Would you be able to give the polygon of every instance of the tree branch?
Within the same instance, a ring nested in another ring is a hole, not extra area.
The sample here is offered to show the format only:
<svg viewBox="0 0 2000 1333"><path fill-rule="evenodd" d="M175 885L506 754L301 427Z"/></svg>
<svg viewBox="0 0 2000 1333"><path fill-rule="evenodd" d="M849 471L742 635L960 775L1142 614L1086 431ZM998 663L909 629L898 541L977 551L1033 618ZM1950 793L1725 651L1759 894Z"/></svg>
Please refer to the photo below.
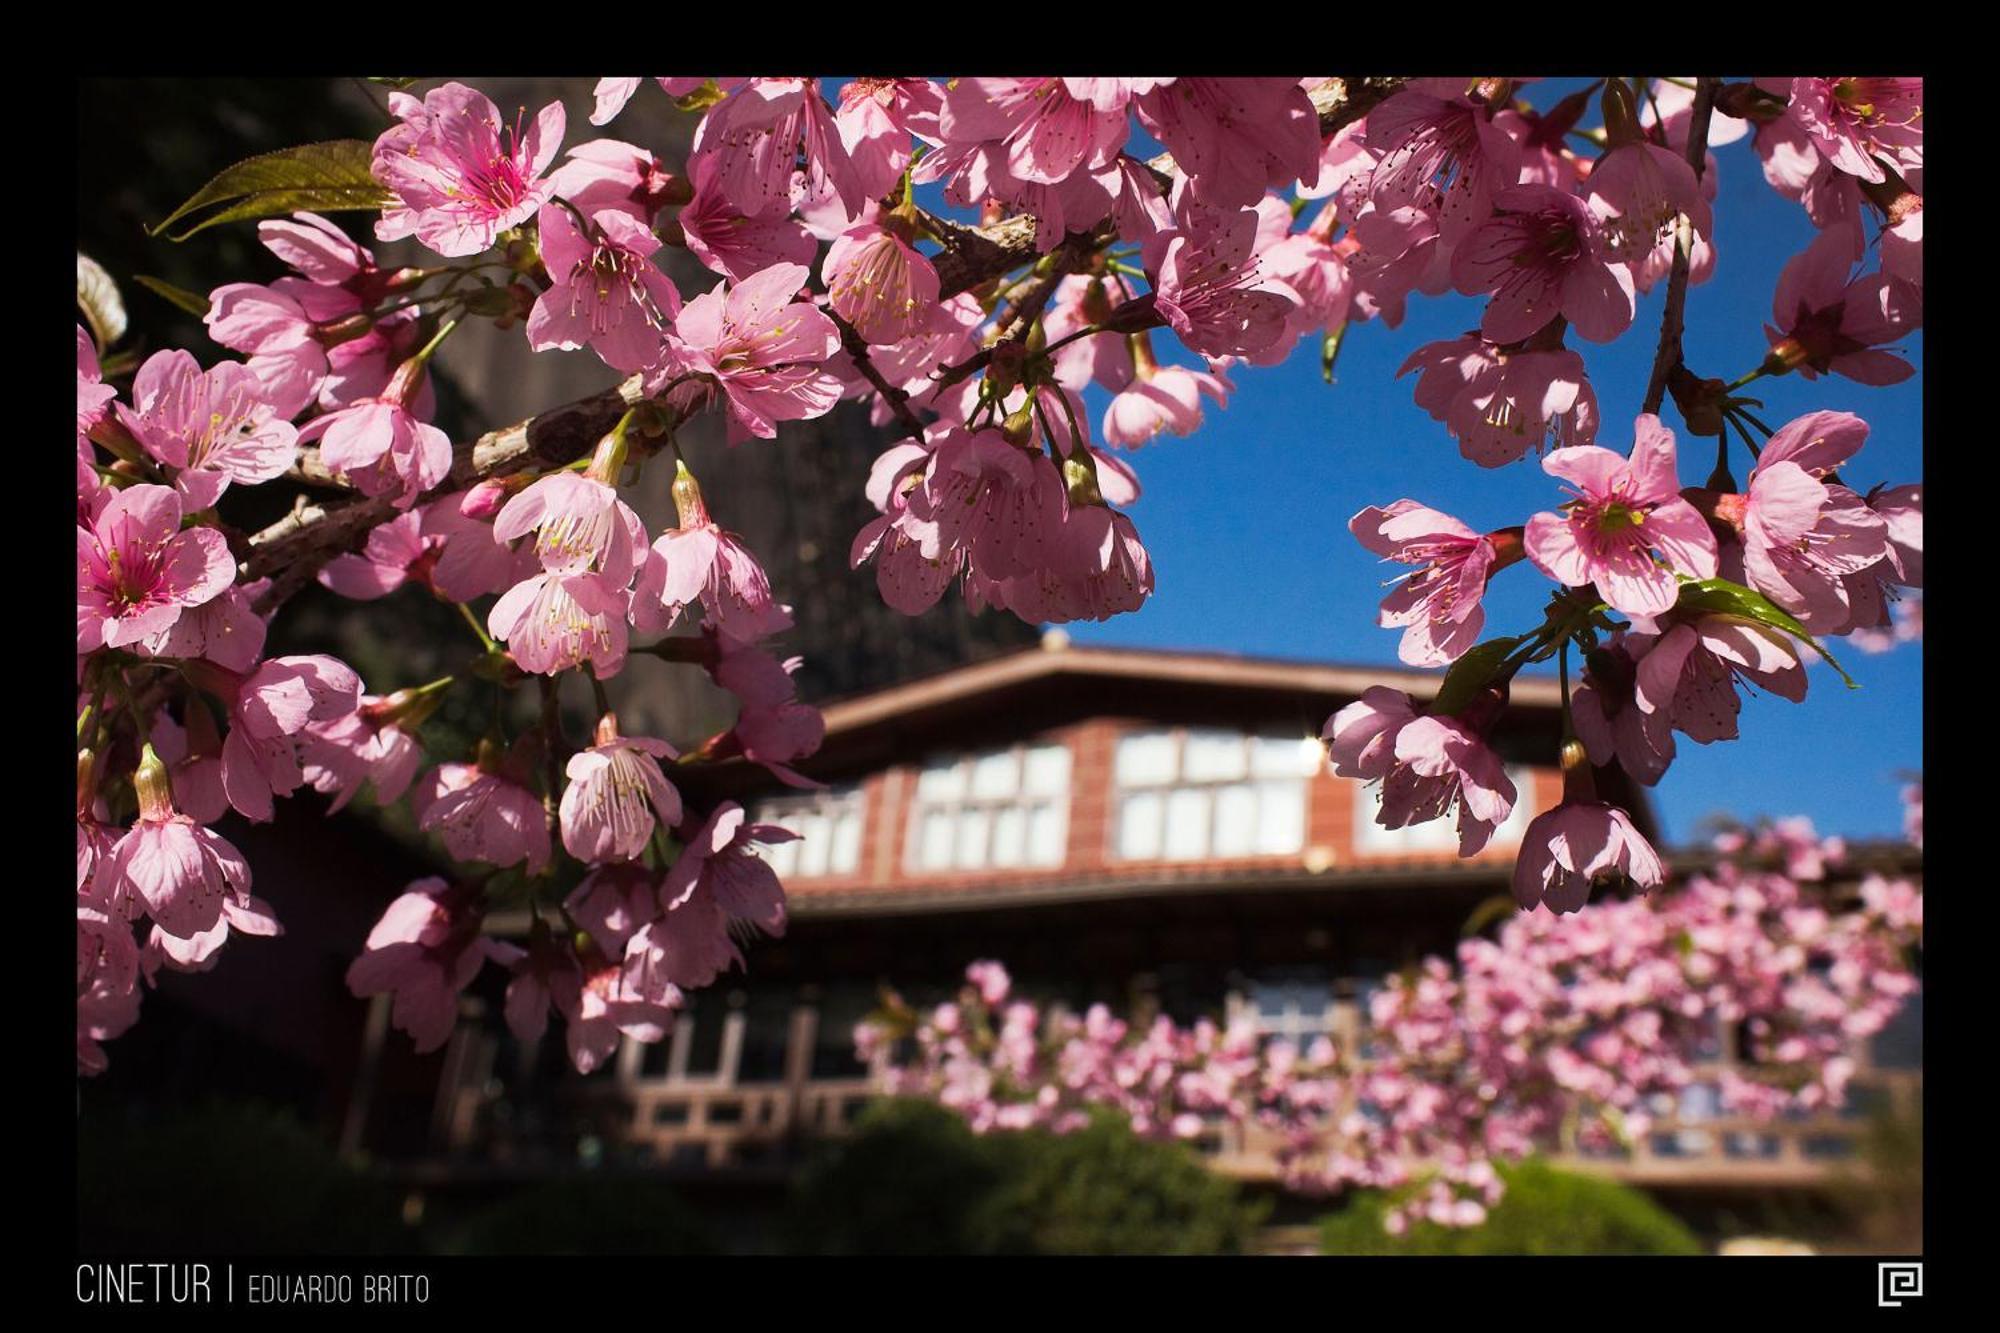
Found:
<svg viewBox="0 0 2000 1333"><path fill-rule="evenodd" d="M1662 321L1660 337L1642 409L1645 414L1656 414L1662 406L1669 376L1683 362L1682 337L1684 330L1684 311L1692 244L1691 223L1684 212L1676 222L1678 234ZM1690 116L1686 154L1698 183L1704 171L1713 100L1721 80L1702 76L1698 79Z"/></svg>

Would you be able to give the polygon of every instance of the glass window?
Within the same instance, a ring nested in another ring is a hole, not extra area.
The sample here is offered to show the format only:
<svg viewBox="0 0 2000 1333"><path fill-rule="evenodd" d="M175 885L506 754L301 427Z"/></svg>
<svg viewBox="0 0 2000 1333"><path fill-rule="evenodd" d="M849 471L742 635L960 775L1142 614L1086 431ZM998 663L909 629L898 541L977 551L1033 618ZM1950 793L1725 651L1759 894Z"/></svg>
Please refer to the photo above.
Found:
<svg viewBox="0 0 2000 1333"><path fill-rule="evenodd" d="M1230 732L1191 731L1187 734L1182 757L1181 777L1190 782L1202 782L1237 779L1246 775L1248 759L1244 737Z"/></svg>
<svg viewBox="0 0 2000 1333"><path fill-rule="evenodd" d="M1057 743L1022 746L971 756L933 760L921 771L912 810L912 830L906 854L909 865L915 870L973 869L1061 865L1065 857L1070 754L1067 746Z"/></svg>
<svg viewBox="0 0 2000 1333"><path fill-rule="evenodd" d="M771 799L757 805L750 821L777 825L800 835L798 840L767 846L760 852L782 879L854 873L859 869L863 828L865 799L861 787L854 785Z"/></svg>
<svg viewBox="0 0 2000 1333"><path fill-rule="evenodd" d="M1167 794L1163 854L1170 859L1194 859L1207 854L1210 810L1208 792L1198 788L1176 788Z"/></svg>
<svg viewBox="0 0 2000 1333"><path fill-rule="evenodd" d="M1118 855L1125 859L1153 859L1159 857L1163 822L1164 805L1162 796L1156 792L1144 792L1124 797L1120 807L1118 837Z"/></svg>
<svg viewBox="0 0 2000 1333"><path fill-rule="evenodd" d="M1294 854L1304 849L1307 784L1324 751L1312 737L1257 735L1210 728L1131 733L1119 739L1114 776L1121 793L1116 805L1118 824L1113 843L1117 859L1199 860L1204 858Z"/></svg>
<svg viewBox="0 0 2000 1333"><path fill-rule="evenodd" d="M1163 785L1175 779L1177 766L1175 738L1172 732L1141 732L1124 735L1118 742L1115 767L1118 786L1125 787Z"/></svg>

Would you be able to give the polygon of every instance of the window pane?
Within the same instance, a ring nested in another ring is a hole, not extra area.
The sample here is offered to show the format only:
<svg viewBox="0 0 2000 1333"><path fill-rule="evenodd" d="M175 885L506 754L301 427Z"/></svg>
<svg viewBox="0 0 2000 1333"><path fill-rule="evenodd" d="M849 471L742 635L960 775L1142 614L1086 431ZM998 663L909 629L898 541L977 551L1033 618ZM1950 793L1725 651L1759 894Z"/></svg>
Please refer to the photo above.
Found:
<svg viewBox="0 0 2000 1333"><path fill-rule="evenodd" d="M1216 791L1214 853L1219 856L1237 856L1249 854L1256 850L1257 832L1257 789L1246 785L1232 785Z"/></svg>
<svg viewBox="0 0 2000 1333"><path fill-rule="evenodd" d="M813 811L805 814L796 820L794 827L801 835L801 841L792 845L798 848L799 873L808 876L824 875L827 871L829 850L829 820L823 812Z"/></svg>
<svg viewBox="0 0 2000 1333"><path fill-rule="evenodd" d="M1258 810L1255 844L1256 851L1265 854L1293 853L1303 849L1305 837L1305 784L1295 780L1287 782L1266 782L1259 785Z"/></svg>
<svg viewBox="0 0 2000 1333"><path fill-rule="evenodd" d="M1029 861L1037 865L1061 865L1065 858L1066 825L1063 807L1056 804L1041 804L1032 808L1029 815Z"/></svg>
<svg viewBox="0 0 2000 1333"><path fill-rule="evenodd" d="M1035 747L1025 752L1025 775L1022 790L1033 795L1062 796L1068 793L1070 766L1070 752L1066 745L1054 744Z"/></svg>
<svg viewBox="0 0 2000 1333"><path fill-rule="evenodd" d="M961 868L974 868L987 864L992 815L990 809L974 807L960 811L958 818L957 842L953 864Z"/></svg>
<svg viewBox="0 0 2000 1333"><path fill-rule="evenodd" d="M1168 732L1144 732L1128 734L1119 739L1116 755L1116 779L1121 787L1161 785L1171 782L1175 774L1174 751L1174 736Z"/></svg>
<svg viewBox="0 0 2000 1333"><path fill-rule="evenodd" d="M1198 789L1177 789L1168 794L1165 818L1164 854L1168 859L1194 859L1204 856L1207 851L1210 805L1208 792Z"/></svg>
<svg viewBox="0 0 2000 1333"><path fill-rule="evenodd" d="M951 861L952 817L950 811L931 811L924 814L921 826L918 863L921 868L934 869L947 867Z"/></svg>
<svg viewBox="0 0 2000 1333"><path fill-rule="evenodd" d="M927 764L920 772L918 784L918 794L921 799L942 801L956 799L963 795L965 788L965 772L962 764L955 759Z"/></svg>
<svg viewBox="0 0 2000 1333"><path fill-rule="evenodd" d="M991 846L991 863L996 866L1009 867L1024 864L1027 859L1027 811L1019 805L1003 807L995 813Z"/></svg>
<svg viewBox="0 0 2000 1333"><path fill-rule="evenodd" d="M1157 793L1146 793L1126 797L1121 803L1119 816L1118 855L1126 859L1152 859L1160 854L1163 812L1163 797Z"/></svg>
<svg viewBox="0 0 2000 1333"><path fill-rule="evenodd" d="M839 812L830 841L830 868L835 873L850 873L858 867L863 821L859 802L855 801Z"/></svg>
<svg viewBox="0 0 2000 1333"><path fill-rule="evenodd" d="M796 874L799 849L799 843L794 841L771 845L761 845L760 853L782 881ZM762 822L779 822L777 821L758 821Z"/></svg>
<svg viewBox="0 0 2000 1333"><path fill-rule="evenodd" d="M1260 777L1310 777L1325 758L1324 744L1315 737L1283 737L1264 736L1253 739L1251 764L1253 773Z"/></svg>
<svg viewBox="0 0 2000 1333"><path fill-rule="evenodd" d="M972 765L971 789L973 796L981 798L1002 798L1014 795L1019 785L1019 758L1013 751L979 756Z"/></svg>
<svg viewBox="0 0 2000 1333"><path fill-rule="evenodd" d="M1191 782L1222 781L1238 779L1246 775L1247 758L1244 738L1238 733L1222 731L1191 731L1186 736L1182 762L1182 778Z"/></svg>

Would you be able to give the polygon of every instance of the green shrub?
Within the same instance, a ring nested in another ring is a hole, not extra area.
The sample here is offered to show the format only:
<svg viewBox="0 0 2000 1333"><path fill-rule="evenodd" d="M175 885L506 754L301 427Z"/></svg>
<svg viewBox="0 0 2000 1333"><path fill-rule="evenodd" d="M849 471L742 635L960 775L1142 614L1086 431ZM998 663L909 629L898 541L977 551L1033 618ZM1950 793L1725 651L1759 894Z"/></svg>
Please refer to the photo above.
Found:
<svg viewBox="0 0 2000 1333"><path fill-rule="evenodd" d="M718 1252L701 1220L670 1186L658 1181L623 1175L581 1175L523 1188L476 1214L443 1245L447 1252L481 1255L706 1255Z"/></svg>
<svg viewBox="0 0 2000 1333"><path fill-rule="evenodd" d="M1508 1189L1485 1223L1473 1228L1446 1228L1428 1222L1414 1223L1402 1237L1390 1235L1382 1225L1388 1202L1379 1192L1359 1195L1344 1209L1321 1220L1321 1252L1342 1255L1690 1255L1703 1253L1702 1245L1688 1228L1641 1191L1602 1177L1557 1169L1538 1159L1500 1168Z"/></svg>
<svg viewBox="0 0 2000 1333"><path fill-rule="evenodd" d="M1037 1131L975 1135L954 1112L920 1101L889 1101L870 1108L846 1142L831 1146L802 1174L786 1226L794 1247L803 1252L845 1254L985 1254L1236 1253L1246 1248L1265 1210L1243 1199L1236 1185L1212 1174L1184 1147L1141 1140L1119 1121L1107 1117L1069 1136Z"/></svg>
<svg viewBox="0 0 2000 1333"><path fill-rule="evenodd" d="M329 1144L288 1112L256 1104L214 1101L156 1120L93 1112L80 1118L78 1148L78 1245L85 1252L296 1254L318 1252L383 1253L412 1248L395 1191L341 1163Z"/></svg>

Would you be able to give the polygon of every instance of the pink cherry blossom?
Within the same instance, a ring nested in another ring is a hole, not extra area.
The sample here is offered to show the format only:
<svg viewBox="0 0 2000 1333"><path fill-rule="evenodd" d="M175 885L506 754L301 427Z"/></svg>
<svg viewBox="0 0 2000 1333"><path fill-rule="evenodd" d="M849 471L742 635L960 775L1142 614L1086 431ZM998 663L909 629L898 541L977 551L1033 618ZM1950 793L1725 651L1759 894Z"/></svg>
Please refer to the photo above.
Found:
<svg viewBox="0 0 2000 1333"><path fill-rule="evenodd" d="M685 848L661 884L660 900L666 912L631 938L626 955L628 972L642 979L640 990L668 984L685 988L706 985L740 956L730 938L730 926L753 926L769 935L782 936L786 921L784 892L769 864L756 855L754 846L792 840L797 836L777 826L749 824L740 805L724 801L688 839Z"/></svg>
<svg viewBox="0 0 2000 1333"><path fill-rule="evenodd" d="M1502 350L1471 333L1460 338L1427 344L1414 351L1397 374L1421 369L1414 400L1458 440L1462 456L1484 467L1499 467L1522 458L1529 449L1561 448L1593 442L1598 424L1597 400L1580 356L1566 347L1552 350Z"/></svg>
<svg viewBox="0 0 2000 1333"><path fill-rule="evenodd" d="M1642 836L1624 810L1598 801L1566 801L1536 818L1526 829L1512 882L1513 896L1525 910L1541 905L1556 913L1579 912L1585 905L1594 886L1608 881L1624 880L1645 889L1661 884L1665 870L1656 852Z"/></svg>
<svg viewBox="0 0 2000 1333"><path fill-rule="evenodd" d="M1491 214L1494 195L1517 182L1521 155L1515 142L1480 109L1462 96L1446 98L1406 87L1370 111L1367 117L1367 148L1381 155L1370 175L1366 193L1377 209L1385 213L1410 207L1434 215L1445 247L1452 247Z"/></svg>
<svg viewBox="0 0 2000 1333"><path fill-rule="evenodd" d="M893 229L865 222L844 233L829 249L822 268L830 306L869 344L899 343L927 326L938 299L939 281L934 265Z"/></svg>
<svg viewBox="0 0 2000 1333"><path fill-rule="evenodd" d="M1658 642L1656 635L1633 628L1614 632L1609 642L1586 656L1585 676L1572 693L1571 708L1573 724L1592 764L1603 766L1615 762L1633 779L1648 786L1656 784L1676 755L1672 713L1650 702L1642 704L1637 697L1638 672Z"/></svg>
<svg viewBox="0 0 2000 1333"><path fill-rule="evenodd" d="M169 630L187 608L198 606L220 595L235 578L235 564L222 533L211 527L181 528L183 498L169 486L133 485L113 493L90 526L77 528L77 640L79 653L132 644Z"/></svg>
<svg viewBox="0 0 2000 1333"><path fill-rule="evenodd" d="M128 924L94 904L80 901L77 910L77 996L76 1019L77 1067L79 1075L102 1073L109 1063L100 1043L121 1035L137 1021L141 997L138 986L139 952Z"/></svg>
<svg viewBox="0 0 2000 1333"><path fill-rule="evenodd" d="M677 751L666 742L644 737L620 737L613 726L608 735L601 725L597 744L570 757L566 770L569 781L559 806L563 845L576 858L588 863L635 859L646 849L658 821L670 828L680 823L682 808L680 796L661 771L658 759L676 757Z"/></svg>
<svg viewBox="0 0 2000 1333"><path fill-rule="evenodd" d="M851 162L832 112L819 93L816 80L805 78L752 78L708 111L697 131L690 153L690 162L715 161L715 186L743 215L755 217L791 203L794 163L803 151L809 194L837 193L849 218L859 214L868 195Z"/></svg>
<svg viewBox="0 0 2000 1333"><path fill-rule="evenodd" d="M386 910L367 938L364 951L349 967L345 976L350 991L359 997L392 994L391 1022L410 1035L419 1053L441 1048L457 1024L458 998L489 959L505 967L517 961L520 949L479 934L479 914L470 893L435 876L415 881Z"/></svg>
<svg viewBox="0 0 2000 1333"><path fill-rule="evenodd" d="M1163 429L1185 437L1202 424L1201 396L1205 393L1218 404L1225 403L1232 386L1225 377L1179 366L1154 367L1149 357L1139 360L1135 382L1115 395L1105 411L1101 430L1107 442L1133 448L1154 438Z"/></svg>
<svg viewBox="0 0 2000 1333"><path fill-rule="evenodd" d="M360 704L361 686L358 676L345 663L326 655L298 655L268 659L235 684L229 729L222 747L222 781L232 807L249 819L268 822L273 816L273 796L290 794L306 781L302 757L311 744L308 726L331 723L352 714Z"/></svg>
<svg viewBox="0 0 2000 1333"><path fill-rule="evenodd" d="M1149 273L1155 274L1153 301L1158 313L1190 349L1208 356L1251 355L1270 351L1284 335L1293 312L1302 303L1296 293L1282 283L1261 273L1253 252L1258 232L1258 215L1250 209L1227 214L1188 209L1178 230L1157 235L1145 246Z"/></svg>
<svg viewBox="0 0 2000 1333"><path fill-rule="evenodd" d="M328 348L321 340L321 326L292 293L274 286L230 282L211 291L204 320L214 341L247 356L246 366L263 387L263 396L280 416L288 418L307 408L319 392L329 370Z"/></svg>
<svg viewBox="0 0 2000 1333"><path fill-rule="evenodd" d="M423 759L423 748L413 732L405 729L399 698L362 695L354 712L323 722L309 722L303 730L307 738L301 758L304 780L322 794L334 795L329 812L339 811L367 784L373 784L376 800L385 807L400 799L412 782Z"/></svg>
<svg viewBox="0 0 2000 1333"><path fill-rule="evenodd" d="M999 172L1001 197L1008 197L1010 183L1057 185L1076 173L1108 165L1125 139L1127 114L1122 106L1112 111L1100 110L1092 99L1076 97L1063 80L1052 78L974 78L959 78L946 90L939 120L939 134L947 146L976 149L990 157L989 171Z"/></svg>
<svg viewBox="0 0 2000 1333"><path fill-rule="evenodd" d="M714 391L725 399L732 439L748 435L773 439L778 421L820 417L838 401L840 385L822 364L840 348L839 333L831 321L811 304L793 300L810 275L803 265L775 264L732 286L723 284L686 303L669 340L666 361L647 381L655 393L676 380L694 377L703 382L672 389L668 401L688 406Z"/></svg>
<svg viewBox="0 0 2000 1333"><path fill-rule="evenodd" d="M255 599L269 583L266 579L247 585L232 585L217 596L197 606L186 607L170 627L139 642L140 651L155 658L203 659L232 672L244 673L253 669L262 656L267 632L266 619L255 610Z"/></svg>
<svg viewBox="0 0 2000 1333"><path fill-rule="evenodd" d="M266 402L256 376L241 363L223 362L204 372L188 352L170 349L152 355L138 371L133 384L133 408L118 404L119 420L152 457L174 469L174 481L192 509L208 508L232 482L247 485L269 481L283 474L295 460L297 431Z"/></svg>
<svg viewBox="0 0 2000 1333"><path fill-rule="evenodd" d="M662 534L654 543L636 582L632 602L633 621L645 632L662 632L676 622L686 607L699 602L709 623L727 635L748 642L790 628L791 616L774 601L769 581L757 559L736 536L719 527L709 516L698 487L683 465L678 468L674 489L681 525Z"/></svg>
<svg viewBox="0 0 2000 1333"><path fill-rule="evenodd" d="M561 102L549 103L526 129L503 130L500 113L488 97L462 84L449 83L429 91L421 103L404 93L391 94L390 106L402 120L376 140L371 167L374 176L397 197L375 226L377 238L385 241L411 235L450 259L477 254L493 246L499 233L532 218L549 197L553 186L542 177L558 153L566 122Z"/></svg>
<svg viewBox="0 0 2000 1333"><path fill-rule="evenodd" d="M1694 242L1690 263L1691 281L1703 281L1713 263L1707 240L1713 229L1712 211L1693 168L1680 152L1643 140L1615 146L1596 161L1585 183L1588 206L1600 223L1604 259L1626 264L1638 292L1649 291L1671 268L1678 235L1678 218L1688 216Z"/></svg>
<svg viewBox="0 0 2000 1333"><path fill-rule="evenodd" d="M212 713L204 704L191 700L185 708L185 728L164 709L154 715L149 740L158 756L167 768L177 808L200 824L211 824L221 819L230 809L222 777L222 740Z"/></svg>
<svg viewBox="0 0 2000 1333"><path fill-rule="evenodd" d="M1565 506L1567 514L1539 513L1527 523L1524 542L1529 559L1547 576L1570 587L1594 583L1609 606L1631 615L1657 615L1671 608L1678 596L1679 574L1706 580L1717 573L1717 545L1704 520L1679 493L1673 435L1650 413L1636 419L1636 442L1629 460L1594 445L1558 450L1543 459L1543 470L1571 483L1576 499Z"/></svg>
<svg viewBox="0 0 2000 1333"><path fill-rule="evenodd" d="M1885 558L1889 551L1886 521L1848 488L1823 479L1855 453L1868 436L1866 423L1849 413L1815 412L1789 422L1768 441L1750 478L1746 495L1727 499L1721 507L1723 516L1737 525L1741 538L1745 580L1815 631L1839 632L1849 627L1854 605L1846 579Z"/></svg>
<svg viewBox="0 0 2000 1333"><path fill-rule="evenodd" d="M420 779L411 797L420 830L439 832L454 859L485 862L503 867L523 862L529 875L540 871L551 855L548 826L540 797L506 772L474 765L447 762Z"/></svg>
<svg viewBox="0 0 2000 1333"><path fill-rule="evenodd" d="M799 702L793 675L804 662L799 656L781 660L765 649L718 635L716 658L710 670L715 683L739 698L739 714L729 733L747 760L760 765L789 786L809 789L821 785L790 767L794 762L817 751L825 737L825 722L818 708Z"/></svg>
<svg viewBox="0 0 2000 1333"><path fill-rule="evenodd" d="M563 163L549 177L556 196L567 200L588 217L610 209L621 210L640 222L648 225L671 204L687 205L692 188L687 180L670 172L665 163L646 149L618 140L597 138L569 150Z"/></svg>
<svg viewBox="0 0 2000 1333"><path fill-rule="evenodd" d="M599 572L544 572L517 582L502 595L487 615L488 633L505 645L523 671L551 675L588 663L598 679L608 679L622 670L628 647L627 619L628 603L626 591Z"/></svg>
<svg viewBox="0 0 2000 1333"><path fill-rule="evenodd" d="M912 134L934 144L940 141L939 119L945 92L935 81L923 78L855 78L842 86L835 115L842 141L864 193L872 199L889 195L910 163Z"/></svg>
<svg viewBox="0 0 2000 1333"><path fill-rule="evenodd" d="M1300 179L1316 179L1321 145L1317 115L1299 82L1280 77L1184 78L1150 81L1158 86L1134 90L1139 121L1171 152L1177 170L1188 178L1194 195L1211 207L1233 208L1256 204L1267 187L1282 188Z"/></svg>
<svg viewBox="0 0 2000 1333"><path fill-rule="evenodd" d="M412 362L377 396L360 398L350 405L315 418L298 431L300 443L321 439L320 462L328 469L347 478L365 495L390 498L398 508L410 508L425 492L443 483L454 461L451 442L442 430L420 419L409 406L423 367Z"/></svg>
<svg viewBox="0 0 2000 1333"><path fill-rule="evenodd" d="M80 323L77 327L77 427L80 451L87 448L86 439L89 430L104 417L116 394L115 387L101 383L99 363L94 340Z"/></svg>
<svg viewBox="0 0 2000 1333"><path fill-rule="evenodd" d="M1379 623L1385 627L1406 626L1399 648L1399 658L1414 666L1439 666L1455 660L1476 641L1485 619L1481 602L1497 553L1494 542L1451 517L1406 499L1384 508L1369 506L1350 519L1349 529L1369 550L1386 559L1417 566L1381 604Z"/></svg>
<svg viewBox="0 0 2000 1333"><path fill-rule="evenodd" d="M628 584L646 546L643 522L618 496L615 487L590 475L558 470L538 478L506 502L492 522L493 540L508 544L533 531L532 548L543 569L551 574L581 574L592 570L603 575L606 587L619 590Z"/></svg>
<svg viewBox="0 0 2000 1333"><path fill-rule="evenodd" d="M1582 201L1567 192L1533 185L1510 187L1494 196L1498 213L1469 233L1453 252L1451 271L1458 290L1467 294L1493 293L1482 318L1481 333L1489 341L1502 344L1523 341L1561 314L1580 335L1594 342L1609 342L1631 325L1635 300L1631 273L1625 264L1608 259L1596 221Z"/></svg>
<svg viewBox="0 0 2000 1333"><path fill-rule="evenodd" d="M1915 372L1904 359L1877 348L1921 326L1922 318L1921 290L1880 271L1850 280L1849 275L1857 250L1858 226L1838 225L1824 229L1806 250L1788 262L1781 273L1773 304L1774 325L1766 328L1774 361L1811 379L1821 373L1836 373L1863 384L1882 385L1902 382Z"/></svg>
<svg viewBox="0 0 2000 1333"><path fill-rule="evenodd" d="M135 777L140 805L139 818L101 860L94 878L95 897L134 916L142 910L166 933L186 939L211 929L220 919L225 900L247 899L251 873L235 846L175 809L166 766L149 750Z"/></svg>
<svg viewBox="0 0 2000 1333"><path fill-rule="evenodd" d="M743 281L776 264L810 265L818 248L806 226L786 211L774 209L754 217L746 215L724 195L716 180L718 169L713 158L703 158L694 166L693 199L677 213L675 221L685 246L705 267L734 281Z"/></svg>
<svg viewBox="0 0 2000 1333"><path fill-rule="evenodd" d="M1482 850L1496 827L1510 815L1518 792L1499 759L1485 743L1476 724L1457 717L1417 715L1407 695L1384 687L1373 687L1330 718L1323 733L1333 771L1340 776L1381 783L1381 805L1376 821L1386 828L1400 828L1450 815L1456 806L1461 855L1470 856Z"/></svg>
<svg viewBox="0 0 2000 1333"><path fill-rule="evenodd" d="M648 368L660 358L666 333L681 305L677 288L651 261L661 242L644 223L619 210L606 210L591 217L587 236L566 208L549 203L538 214L541 254L553 285L538 298L526 324L529 345L536 350L590 346L613 369L628 373Z"/></svg>
<svg viewBox="0 0 2000 1333"><path fill-rule="evenodd" d="M1803 127L1814 147L1836 169L1870 183L1883 182L1887 176L1879 157L1898 167L1922 167L1923 80L1919 78L1853 77L1834 79L1805 77L1792 80L1788 113Z"/></svg>
<svg viewBox="0 0 2000 1333"><path fill-rule="evenodd" d="M1668 628L1638 664L1635 699L1638 709L1667 717L1675 728L1701 744L1737 738L1740 703L1736 690L1738 680L1747 680L1766 691L1798 703L1806 694L1806 673L1789 641L1778 631L1752 621L1728 616L1708 616Z"/></svg>

